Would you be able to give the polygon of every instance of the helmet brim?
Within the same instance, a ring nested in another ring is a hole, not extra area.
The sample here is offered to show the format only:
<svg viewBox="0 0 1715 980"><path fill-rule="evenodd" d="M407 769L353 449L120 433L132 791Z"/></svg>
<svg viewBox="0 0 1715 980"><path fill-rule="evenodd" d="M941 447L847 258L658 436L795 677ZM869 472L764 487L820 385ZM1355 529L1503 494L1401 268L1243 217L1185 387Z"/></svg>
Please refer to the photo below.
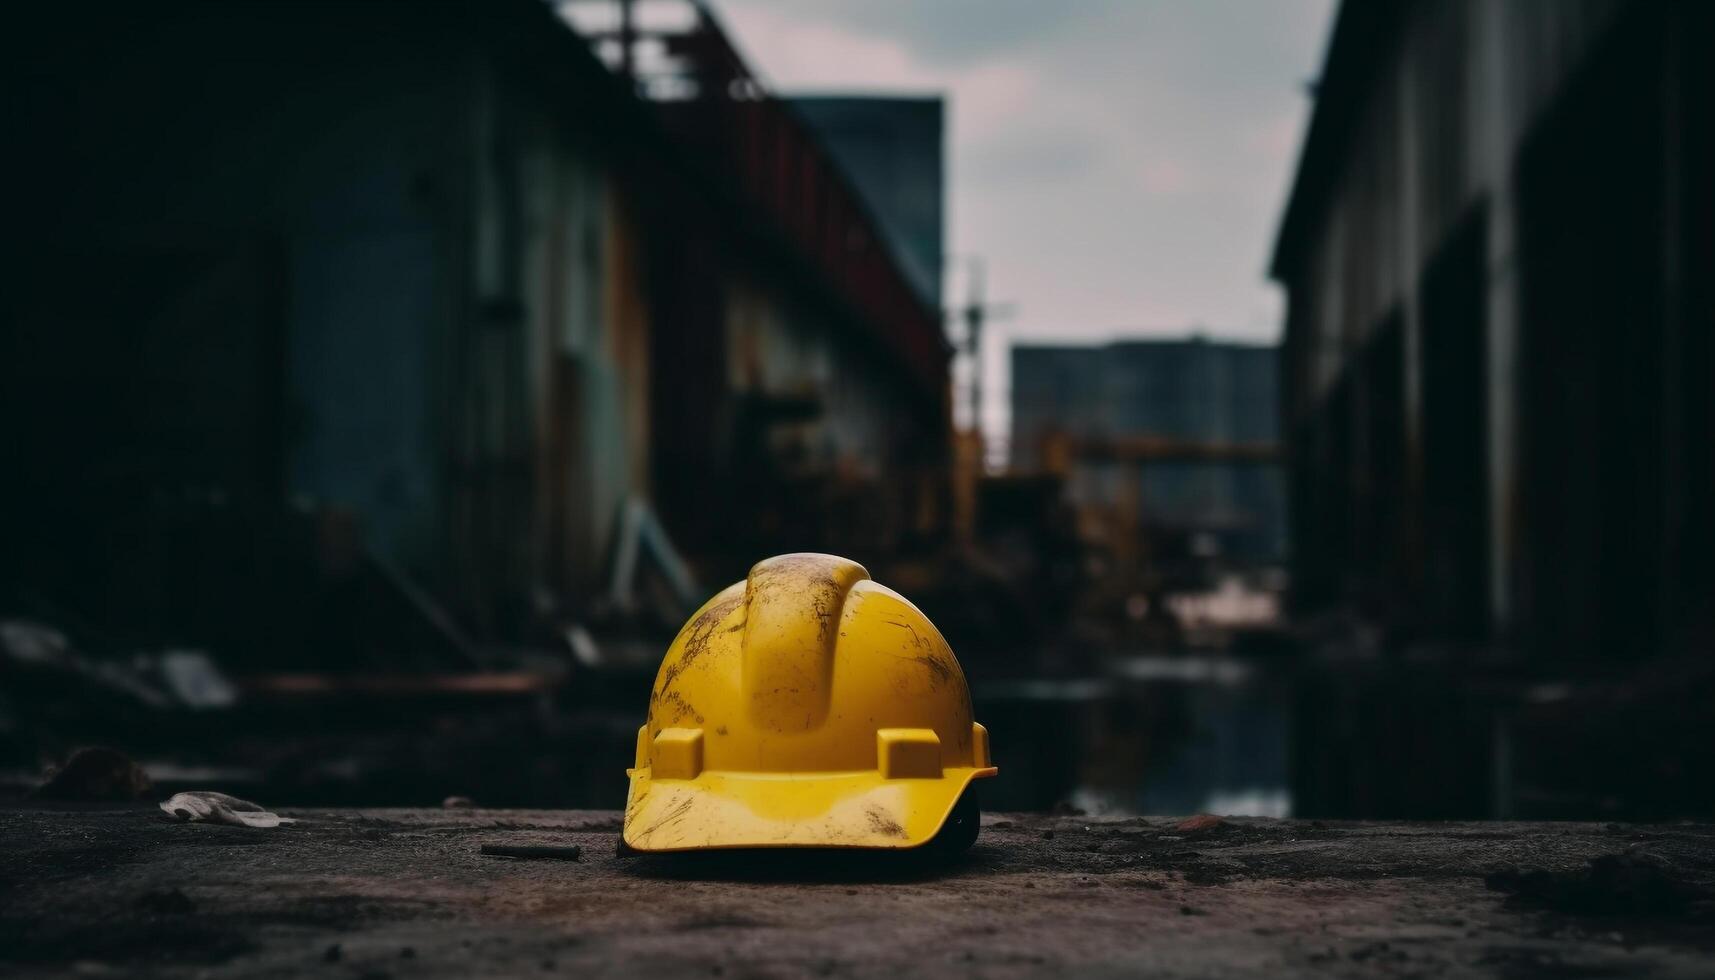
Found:
<svg viewBox="0 0 1715 980"><path fill-rule="evenodd" d="M626 846L641 853L744 848L846 848L902 850L923 846L936 836L972 780L995 775L995 767L946 769L940 778L885 778L878 772L788 774L705 772L694 779L652 780L649 768L633 769L622 835Z"/></svg>

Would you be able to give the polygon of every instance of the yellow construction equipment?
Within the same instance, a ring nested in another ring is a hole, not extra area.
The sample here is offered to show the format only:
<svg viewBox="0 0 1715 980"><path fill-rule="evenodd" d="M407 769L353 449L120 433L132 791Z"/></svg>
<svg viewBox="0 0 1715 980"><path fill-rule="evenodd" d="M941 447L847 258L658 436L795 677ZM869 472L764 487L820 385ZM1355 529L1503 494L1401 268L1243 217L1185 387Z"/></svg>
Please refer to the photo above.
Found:
<svg viewBox="0 0 1715 980"><path fill-rule="evenodd" d="M717 594L693 616L668 649L653 688L646 723L639 731L623 830L623 844L641 852L766 847L909 849L932 843L936 849L963 850L976 838L978 810L969 788L973 780L994 775L985 728L974 722L967 683L951 649L926 616L902 596L872 581L861 564L827 554L790 554L759 562L744 580Z"/></svg>

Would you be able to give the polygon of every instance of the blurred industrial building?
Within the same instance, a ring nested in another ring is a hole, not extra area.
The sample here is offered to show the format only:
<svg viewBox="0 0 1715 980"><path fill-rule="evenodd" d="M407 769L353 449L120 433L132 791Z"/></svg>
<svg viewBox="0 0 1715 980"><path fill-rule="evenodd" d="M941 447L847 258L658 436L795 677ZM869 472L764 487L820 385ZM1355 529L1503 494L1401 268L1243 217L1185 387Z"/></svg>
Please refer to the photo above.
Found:
<svg viewBox="0 0 1715 980"><path fill-rule="evenodd" d="M1715 401L1715 296L1715 192L1711 61L1698 49L1715 27L1709 4L1596 2L1348 4L1338 14L1299 168L1276 242L1272 270L1289 294L1283 355L1284 428L1290 452L1295 610L1324 669L1307 685L1295 740L1295 804L1301 812L1367 816L1670 816L1715 812L1715 660Z"/></svg>
<svg viewBox="0 0 1715 980"><path fill-rule="evenodd" d="M1019 701L1017 718L984 706L1025 736L1034 753L1014 769L1076 774L1058 790L1088 806L1154 812L1208 809L1269 815L1289 812L1281 611L1287 540L1287 508L1278 435L1278 365L1274 347L1195 338L1077 345L1021 343L1012 346L1010 468L985 482L980 517L993 530L984 542L988 554L1043 552L1053 537L1039 533L1028 543L1016 541L1028 514L1056 514L1073 572L1060 575L1068 583L1067 634L1046 677L1072 666L1079 681L996 686ZM1040 746L1058 746L1061 756L1045 758Z"/></svg>
<svg viewBox="0 0 1715 980"><path fill-rule="evenodd" d="M171 740L159 724L79 711L78 688L37 699L34 684L144 654L139 676L176 702L151 651L187 650L232 678L245 706L276 705L302 733L333 717L386 719L382 705L502 704L505 719L558 687L565 664L631 669L646 687L663 641L708 593L771 552L825 549L875 563L942 543L950 519L947 347L937 304L942 230L940 101L817 99L798 109L764 91L705 7L687 2L670 23L633 21L630 3L234 4L182 1L102 12L38 6L8 28L6 103L22 153L8 191L6 329L0 340L3 584L18 643L38 656L7 688L8 765L29 767L55 744L109 738L142 753ZM539 739L544 755L610 761L588 731L569 742ZM540 802L586 799L578 776L564 774ZM523 766L518 785L488 788L495 803L547 782ZM616 699L591 680L575 686L597 709ZM907 197L888 197L905 167L923 176ZM435 791L400 777L394 790L423 799Z"/></svg>
<svg viewBox="0 0 1715 980"><path fill-rule="evenodd" d="M1195 339L1130 341L1084 346L1019 344L1012 347L1010 455L1014 471L1053 471L1066 479L1069 500L1091 524L1088 537L1156 548L1146 558L1158 566L1198 558L1279 565L1286 554L1286 507L1277 440L1277 367L1274 347Z"/></svg>
<svg viewBox="0 0 1715 980"><path fill-rule="evenodd" d="M790 104L847 173L864 203L869 207L904 274L925 301L939 308L942 302L946 218L945 101L941 96L823 96L792 96Z"/></svg>
<svg viewBox="0 0 1715 980"><path fill-rule="evenodd" d="M958 309L944 296L948 104L942 97L770 92L705 4L691 0L510 0L322 5L171 0L145 5L33 5L8 20L0 96L14 135L0 316L0 793L25 786L75 745L110 743L143 760L159 788L220 787L278 802L617 806L649 678L684 616L764 555L809 549L849 555L918 603L957 648L1004 769L985 805L1378 817L1670 817L1715 814L1715 295L1715 150L1709 4L1589 1L1342 3L1271 262L1288 304L1280 347L1196 337L1014 347L1006 452L991 452L979 430L986 295L978 255ZM970 426L954 425L954 355L969 355Z"/></svg>

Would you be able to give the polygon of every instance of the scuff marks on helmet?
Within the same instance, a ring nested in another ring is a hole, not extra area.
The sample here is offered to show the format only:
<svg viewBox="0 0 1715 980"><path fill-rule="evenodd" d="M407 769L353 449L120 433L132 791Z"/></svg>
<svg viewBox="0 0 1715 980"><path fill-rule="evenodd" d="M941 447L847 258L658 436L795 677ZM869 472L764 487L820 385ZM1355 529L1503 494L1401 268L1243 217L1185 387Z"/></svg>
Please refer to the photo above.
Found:
<svg viewBox="0 0 1715 980"><path fill-rule="evenodd" d="M674 797L669 807L662 815L636 836L639 841L647 840L657 831L664 827L682 820L692 809L696 801L694 796Z"/></svg>
<svg viewBox="0 0 1715 980"><path fill-rule="evenodd" d="M930 639L923 637L911 623L895 620L886 620L887 624L907 630L910 634L912 648L918 651L916 656L910 656L906 658L926 668L931 676L931 687L937 689L953 680L955 676L955 669L945 655L943 646Z"/></svg>
<svg viewBox="0 0 1715 980"><path fill-rule="evenodd" d="M926 654L911 659L927 668L932 676L932 686L937 688L953 680L953 672L949 664L938 656L931 654Z"/></svg>
<svg viewBox="0 0 1715 980"><path fill-rule="evenodd" d="M753 601L771 599L774 593L782 589L799 590L807 586L813 613L818 620L818 643L826 647L830 629L840 610L835 608L831 600L838 596L841 609L850 588L835 575L835 569L847 564L841 559L811 554L793 554L772 559L753 568L747 583L747 589ZM860 580L868 578L859 567Z"/></svg>
<svg viewBox="0 0 1715 980"><path fill-rule="evenodd" d="M865 808L865 813L871 828L875 833L886 836L904 838L908 836L907 831L894 817L878 806L872 805Z"/></svg>
<svg viewBox="0 0 1715 980"><path fill-rule="evenodd" d="M709 649L710 643L720 624L745 603L744 594L735 591L733 595L719 601L705 609L681 634L685 638L678 658L664 666L657 689L657 698L671 687L680 674L699 660ZM732 629L742 629L743 621Z"/></svg>
<svg viewBox="0 0 1715 980"><path fill-rule="evenodd" d="M657 710L671 713L671 717L666 719L670 724L691 716L699 726L705 723L705 717L679 692L675 690L661 692L656 698Z"/></svg>
<svg viewBox="0 0 1715 980"><path fill-rule="evenodd" d="M855 586L868 578L861 565L832 556L806 553L781 556L755 564L746 579L747 622L742 649L742 684L750 700L750 715L755 724L770 731L784 733L813 730L827 715L836 646L835 636Z"/></svg>

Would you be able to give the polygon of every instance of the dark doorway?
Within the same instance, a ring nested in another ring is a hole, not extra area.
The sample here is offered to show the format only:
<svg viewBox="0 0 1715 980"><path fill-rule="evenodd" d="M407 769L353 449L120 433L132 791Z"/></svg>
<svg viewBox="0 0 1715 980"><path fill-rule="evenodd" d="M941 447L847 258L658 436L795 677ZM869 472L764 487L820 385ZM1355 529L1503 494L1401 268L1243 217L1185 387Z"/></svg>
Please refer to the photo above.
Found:
<svg viewBox="0 0 1715 980"><path fill-rule="evenodd" d="M283 496L286 423L282 401L284 259L277 247L236 241L218 247L61 253L34 257L8 298L7 328L0 332L0 468L9 475L0 485L0 586L120 629L157 633L182 602L164 584L188 562L192 548L173 531L186 510L236 510L258 503L276 504Z"/></svg>
<svg viewBox="0 0 1715 980"><path fill-rule="evenodd" d="M1621 660L1647 654L1658 641L1665 477L1664 407L1673 387L1664 360L1665 140L1656 18L1643 16L1618 31L1557 108L1530 136L1516 171L1520 260L1521 516L1525 540L1519 594L1532 648L1544 659Z"/></svg>
<svg viewBox="0 0 1715 980"><path fill-rule="evenodd" d="M1396 309L1374 332L1361 355L1360 373L1363 404L1360 417L1362 450L1365 460L1356 509L1358 547L1354 566L1363 588L1360 597L1368 612L1392 623L1409 618L1410 585L1406 567L1412 545L1404 532L1409 498L1406 444L1405 369L1402 317Z"/></svg>
<svg viewBox="0 0 1715 980"><path fill-rule="evenodd" d="M1461 223L1427 267L1422 293L1423 591L1427 627L1444 637L1482 639L1489 626L1488 388L1486 258L1486 212L1478 209Z"/></svg>

